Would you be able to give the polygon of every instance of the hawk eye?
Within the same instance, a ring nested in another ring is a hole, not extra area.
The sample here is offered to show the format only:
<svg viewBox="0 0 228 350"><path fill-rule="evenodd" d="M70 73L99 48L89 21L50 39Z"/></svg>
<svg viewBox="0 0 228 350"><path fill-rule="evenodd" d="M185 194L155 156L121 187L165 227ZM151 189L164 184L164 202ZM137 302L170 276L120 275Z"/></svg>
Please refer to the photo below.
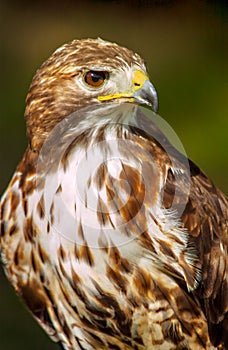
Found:
<svg viewBox="0 0 228 350"><path fill-rule="evenodd" d="M84 79L85 83L90 86L95 87L101 87L106 79L107 77L107 72L101 71L91 71L93 70L89 71L85 74Z"/></svg>

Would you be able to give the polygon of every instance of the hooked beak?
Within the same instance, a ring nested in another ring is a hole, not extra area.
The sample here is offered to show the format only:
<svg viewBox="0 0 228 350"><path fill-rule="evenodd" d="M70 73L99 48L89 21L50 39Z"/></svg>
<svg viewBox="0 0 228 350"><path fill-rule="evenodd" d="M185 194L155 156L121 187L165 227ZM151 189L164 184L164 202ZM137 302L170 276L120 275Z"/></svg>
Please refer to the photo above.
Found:
<svg viewBox="0 0 228 350"><path fill-rule="evenodd" d="M150 106L155 113L159 112L158 111L158 100L156 91L152 83L148 80L146 80L142 86L142 87L137 90L137 91L133 93L133 95L135 102L140 104Z"/></svg>
<svg viewBox="0 0 228 350"><path fill-rule="evenodd" d="M114 94L103 96L98 96L98 100L101 101L106 101L116 99L124 99L129 101L130 102L134 102L141 105L145 105L151 107L154 112L157 113L158 111L158 99L156 91L153 85L150 81L147 75L145 75L142 71L136 70L133 75L132 79L133 93L124 93Z"/></svg>

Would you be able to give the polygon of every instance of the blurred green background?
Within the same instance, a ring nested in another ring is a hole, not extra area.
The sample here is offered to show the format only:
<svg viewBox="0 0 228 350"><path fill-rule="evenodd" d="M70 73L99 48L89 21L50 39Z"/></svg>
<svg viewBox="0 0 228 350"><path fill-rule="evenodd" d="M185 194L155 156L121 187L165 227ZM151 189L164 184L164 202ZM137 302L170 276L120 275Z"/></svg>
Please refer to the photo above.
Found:
<svg viewBox="0 0 228 350"><path fill-rule="evenodd" d="M10 1L0 2L1 50L1 105L0 128L1 132L0 145L0 193L2 193L12 175L17 164L21 158L26 145L25 126L23 115L26 94L33 75L42 62L60 45L75 38L99 37L116 42L137 52L146 60L152 81L157 88L160 104L159 114L168 121L180 138L189 157L197 163L223 192L228 192L227 170L228 128L227 54L226 49L227 39L227 6L225 1L107 1L53 1ZM1 271L0 276L0 349L9 350L21 349L48 350L56 348L28 313L10 288Z"/></svg>

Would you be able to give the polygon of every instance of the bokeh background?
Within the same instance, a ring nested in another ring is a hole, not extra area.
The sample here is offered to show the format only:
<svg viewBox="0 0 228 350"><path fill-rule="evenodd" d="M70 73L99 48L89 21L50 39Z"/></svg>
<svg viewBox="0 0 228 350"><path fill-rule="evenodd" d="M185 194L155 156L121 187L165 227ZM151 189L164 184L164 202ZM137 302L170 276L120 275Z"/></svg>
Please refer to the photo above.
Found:
<svg viewBox="0 0 228 350"><path fill-rule="evenodd" d="M60 45L75 38L99 37L116 42L137 52L146 59L152 82L157 87L160 103L159 114L168 121L180 138L189 157L195 161L224 192L228 192L227 170L228 126L228 99L227 68L228 56L226 50L228 29L227 24L227 1L94 1L90 0L80 1L50 1L23 1L1 0L0 9L1 45L0 49L1 65L0 165L0 194L6 187L26 147L25 123L23 117L26 93L33 75L42 62ZM1 271L0 276L0 349L9 350L21 349L26 350L50 350L56 348L32 318L11 289Z"/></svg>

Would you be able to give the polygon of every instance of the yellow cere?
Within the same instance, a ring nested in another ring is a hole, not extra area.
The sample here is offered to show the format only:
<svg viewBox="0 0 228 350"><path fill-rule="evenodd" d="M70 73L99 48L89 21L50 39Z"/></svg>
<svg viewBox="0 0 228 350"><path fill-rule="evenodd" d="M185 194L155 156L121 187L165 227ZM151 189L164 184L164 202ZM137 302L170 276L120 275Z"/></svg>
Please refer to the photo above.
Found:
<svg viewBox="0 0 228 350"><path fill-rule="evenodd" d="M139 90L144 85L145 81L149 80L149 77L144 73L142 71L136 70L133 75L132 79L132 83L135 91Z"/></svg>

